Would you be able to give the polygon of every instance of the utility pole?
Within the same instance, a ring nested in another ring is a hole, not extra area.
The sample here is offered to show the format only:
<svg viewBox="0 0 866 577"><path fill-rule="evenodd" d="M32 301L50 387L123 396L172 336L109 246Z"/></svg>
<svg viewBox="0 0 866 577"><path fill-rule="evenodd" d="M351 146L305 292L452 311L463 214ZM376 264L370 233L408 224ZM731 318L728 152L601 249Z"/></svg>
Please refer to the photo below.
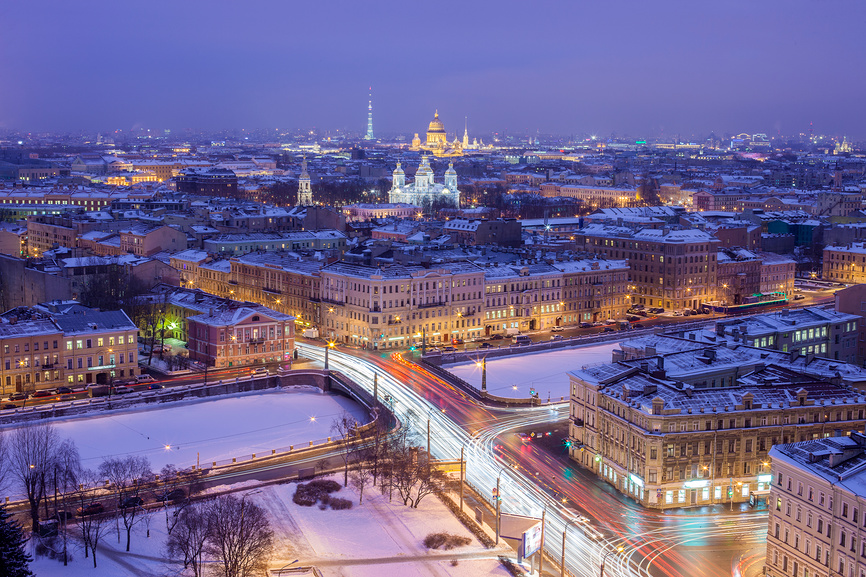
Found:
<svg viewBox="0 0 866 577"><path fill-rule="evenodd" d="M495 543L497 546L499 542L500 532L500 505L501 501L500 492L500 477L497 477L496 494L496 539Z"/></svg>
<svg viewBox="0 0 866 577"><path fill-rule="evenodd" d="M481 391L486 393L487 387L487 377L486 360L486 356L482 358L481 364L482 362L482 368Z"/></svg>
<svg viewBox="0 0 866 577"><path fill-rule="evenodd" d="M374 403L378 401L378 373L374 373L374 384L373 382L374 388L373 394L374 398Z"/></svg>
<svg viewBox="0 0 866 577"><path fill-rule="evenodd" d="M546 504L542 515L541 542L541 546L538 552L539 558L539 576L543 575L543 552L545 532Z"/></svg>
<svg viewBox="0 0 866 577"><path fill-rule="evenodd" d="M459 488L460 510L463 511L464 497L464 489L465 467L464 452L465 446L461 446L460 469L460 484Z"/></svg>

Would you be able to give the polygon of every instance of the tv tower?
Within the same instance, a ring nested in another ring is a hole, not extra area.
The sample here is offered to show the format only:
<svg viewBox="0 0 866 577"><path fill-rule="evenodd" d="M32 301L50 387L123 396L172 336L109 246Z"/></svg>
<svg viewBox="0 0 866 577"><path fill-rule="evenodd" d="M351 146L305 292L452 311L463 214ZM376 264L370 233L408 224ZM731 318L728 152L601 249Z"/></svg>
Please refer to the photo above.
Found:
<svg viewBox="0 0 866 577"><path fill-rule="evenodd" d="M365 137L364 136L365 140L373 140L375 139L373 131L373 123L372 100L372 87L369 88L370 92L368 104L368 110L367 129Z"/></svg>

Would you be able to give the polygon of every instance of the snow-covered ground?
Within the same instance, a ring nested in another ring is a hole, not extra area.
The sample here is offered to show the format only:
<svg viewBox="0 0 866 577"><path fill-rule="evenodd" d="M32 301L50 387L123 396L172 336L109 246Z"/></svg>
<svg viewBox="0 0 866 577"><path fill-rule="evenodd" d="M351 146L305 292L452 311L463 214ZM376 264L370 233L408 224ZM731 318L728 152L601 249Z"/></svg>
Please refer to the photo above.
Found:
<svg viewBox="0 0 866 577"><path fill-rule="evenodd" d="M292 566L317 565L325 577L378 577L384 574L407 576L469 577L479 575L505 576L509 575L495 558L502 550L486 550L434 495L427 496L417 510L407 507L397 500L391 503L375 489L365 489L364 503L359 506L357 493L350 488L343 488L333 496L353 500L353 509L340 511L298 506L291 501L296 483L261 488L261 493L251 493L248 502L253 501L267 510L275 536L275 545L270 567L276 570L298 559ZM164 547L166 535L164 513L158 510L152 516L150 524L151 538L145 537L145 526L139 523L134 531L130 554L124 551L125 535L119 544L115 532L110 532L101 540L105 547L97 554L98 568L94 570L90 559L85 559L79 545L71 548L73 559L68 567L63 567L62 562L38 557L30 567L38 577L106 577L146 575L156 577L181 574L182 566L165 558ZM448 554L438 558L424 547L422 541L429 533L443 531L469 537L472 543L449 552L455 554L478 554L479 559L462 559L454 566ZM405 562L384 564L382 558L405 558ZM333 477L341 482L341 475Z"/></svg>
<svg viewBox="0 0 866 577"><path fill-rule="evenodd" d="M330 429L334 419L347 409L359 422L368 422L365 410L354 402L342 396L324 394L312 387L292 387L210 400L189 400L168 405L140 407L136 409L54 421L60 435L74 440L80 452L83 466L95 469L105 457L132 454L147 456L155 472L167 464L173 464L179 468L195 465L198 456L202 465L214 461L265 453L293 445L298 446L324 440L332 434Z"/></svg>
<svg viewBox="0 0 866 577"><path fill-rule="evenodd" d="M526 398L530 396L530 389L534 388L544 401L549 397L554 401L563 397L567 399L569 395L569 380L566 373L584 366L605 362L611 362L612 351L620 347L618 342L600 344L569 348L546 352L522 354L499 358L491 358L487 360L487 391L494 395L510 398ZM481 385L481 368L474 362L469 362L442 366L447 370L479 389Z"/></svg>

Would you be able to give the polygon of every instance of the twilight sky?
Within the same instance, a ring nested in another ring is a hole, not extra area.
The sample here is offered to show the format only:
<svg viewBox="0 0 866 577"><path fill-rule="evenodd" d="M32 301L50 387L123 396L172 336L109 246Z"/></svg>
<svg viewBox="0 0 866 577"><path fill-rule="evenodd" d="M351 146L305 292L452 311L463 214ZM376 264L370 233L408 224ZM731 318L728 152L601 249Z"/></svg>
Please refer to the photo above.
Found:
<svg viewBox="0 0 866 577"><path fill-rule="evenodd" d="M157 129L307 128L365 130L368 86L373 85L376 132L423 132L437 107L449 133L462 132L464 115L469 117L470 134L498 130L513 133L589 133L646 136L749 132L794 134L814 123L815 133L845 134L856 139L866 138L863 96L866 91L866 3L859 0L634 1L620 0L524 0L415 2L254 0L246 2L184 0L112 1L25 0L4 2L0 37L0 129L104 131L142 126Z"/></svg>

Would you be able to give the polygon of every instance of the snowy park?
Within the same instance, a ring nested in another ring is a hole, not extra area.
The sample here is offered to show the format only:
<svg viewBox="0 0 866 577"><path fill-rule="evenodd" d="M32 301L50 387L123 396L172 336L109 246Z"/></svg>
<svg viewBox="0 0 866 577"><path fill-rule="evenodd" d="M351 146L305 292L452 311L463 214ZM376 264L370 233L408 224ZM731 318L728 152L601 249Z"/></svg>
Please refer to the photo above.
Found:
<svg viewBox="0 0 866 577"><path fill-rule="evenodd" d="M409 577L432 575L447 577L468 577L474 575L489 575L506 577L509 573L497 562L496 555L508 551L506 547L495 550L485 549L434 495L426 497L417 509L405 507L399 499L389 502L388 495L373 489L365 490L363 504L359 505L357 492L350 487L341 489L333 495L351 500L353 507L348 510L321 509L317 506L303 507L291 502L297 483L290 483L236 492L236 497L248 493L250 500L265 510L274 534L273 554L269 564L270 568L316 566L324 577L372 577L388 573ZM155 511L149 523L151 536L147 538L143 522L134 527L130 553L124 551L124 539L119 543L112 529L100 544L98 567L94 570L91 559L85 559L77 541L71 548L72 560L67 568L59 561L39 556L31 566L37 577L64 576L114 577L121 575L145 575L157 577L192 573L181 571L181 559L167 559L165 551L166 535L163 511ZM427 535L441 531L467 537L471 542L448 553L426 549L422 542ZM314 573L298 571L291 575L310 575ZM218 488L235 491L239 486ZM332 478L341 482L341 475Z"/></svg>
<svg viewBox="0 0 866 577"><path fill-rule="evenodd" d="M330 436L332 421L346 410L359 422L368 422L365 409L345 397L325 394L313 387L291 387L276 390L208 400L192 399L168 405L150 406L53 421L61 438L72 438L79 449L84 467L96 469L104 458L115 456L136 455L147 457L156 472L169 463L181 468L195 465L198 458L202 464L258 453L268 453L273 449L324 441Z"/></svg>
<svg viewBox="0 0 866 577"><path fill-rule="evenodd" d="M530 396L530 390L534 388L540 398L545 400L549 397L553 400L569 397L569 382L567 372L598 363L611 362L612 351L620 347L618 341L601 344L575 347L546 352L521 354L487 360L487 391L493 395L510 398L526 398ZM442 366L447 370L477 388L481 387L481 369L479 365L482 356L480 353L477 361Z"/></svg>

